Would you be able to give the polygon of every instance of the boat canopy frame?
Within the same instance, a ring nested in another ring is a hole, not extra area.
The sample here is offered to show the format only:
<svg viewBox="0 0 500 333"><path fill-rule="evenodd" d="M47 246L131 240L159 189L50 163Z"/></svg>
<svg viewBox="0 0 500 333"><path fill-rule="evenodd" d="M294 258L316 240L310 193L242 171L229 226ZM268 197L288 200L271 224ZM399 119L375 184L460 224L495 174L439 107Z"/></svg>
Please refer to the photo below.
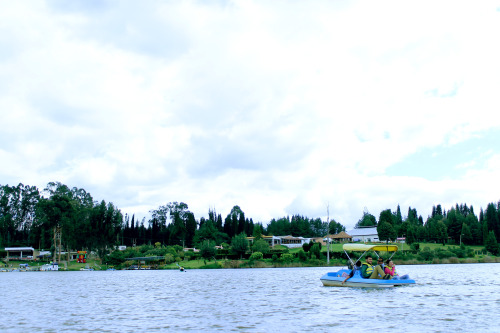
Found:
<svg viewBox="0 0 500 333"><path fill-rule="evenodd" d="M393 252L389 259L391 259L394 255L398 249L398 245L388 244L384 245L376 244L372 245L368 244L359 244L355 243L355 244L348 243L343 245L343 249L345 253L354 268L355 263L361 259L368 251L374 251L377 257L380 258L378 252ZM363 252L361 256L355 261L351 259L347 251Z"/></svg>

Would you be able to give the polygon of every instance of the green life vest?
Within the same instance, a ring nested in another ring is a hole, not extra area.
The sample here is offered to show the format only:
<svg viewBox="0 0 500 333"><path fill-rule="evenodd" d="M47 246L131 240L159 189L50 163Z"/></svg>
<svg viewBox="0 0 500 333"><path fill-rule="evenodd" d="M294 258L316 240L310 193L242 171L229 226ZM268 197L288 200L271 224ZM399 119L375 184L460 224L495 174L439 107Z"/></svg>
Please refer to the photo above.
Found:
<svg viewBox="0 0 500 333"><path fill-rule="evenodd" d="M366 278L369 278L373 272L374 271L374 267L366 262L363 262L363 265L366 265L367 267L365 271L365 276L362 277Z"/></svg>

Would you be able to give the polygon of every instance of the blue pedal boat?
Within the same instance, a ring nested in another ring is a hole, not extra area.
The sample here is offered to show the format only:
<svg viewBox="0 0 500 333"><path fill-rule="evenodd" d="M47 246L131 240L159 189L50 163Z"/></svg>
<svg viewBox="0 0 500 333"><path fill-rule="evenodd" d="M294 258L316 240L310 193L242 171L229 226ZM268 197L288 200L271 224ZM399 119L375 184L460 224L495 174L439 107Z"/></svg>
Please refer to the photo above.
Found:
<svg viewBox="0 0 500 333"><path fill-rule="evenodd" d="M349 275L351 271L350 269L342 269L336 272L329 272L322 276L320 279L324 286L349 287L378 288L390 288L398 286L416 284L415 280L409 279L392 279L388 280L380 279L370 279L362 278L359 271L355 272L354 276L349 279L343 284L342 283ZM374 251L377 257L379 257L378 252L392 252L391 258L398 249L398 245L379 245L357 244L344 244L343 249L352 265L354 267L355 262L361 259L368 251ZM355 261L350 258L347 251L356 252L362 252L362 255Z"/></svg>

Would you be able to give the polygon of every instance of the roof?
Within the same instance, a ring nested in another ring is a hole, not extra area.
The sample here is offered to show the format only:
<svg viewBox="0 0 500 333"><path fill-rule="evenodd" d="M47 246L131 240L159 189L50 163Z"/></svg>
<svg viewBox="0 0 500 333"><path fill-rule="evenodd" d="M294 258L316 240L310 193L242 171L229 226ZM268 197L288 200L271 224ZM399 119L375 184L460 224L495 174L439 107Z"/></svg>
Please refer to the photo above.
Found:
<svg viewBox="0 0 500 333"><path fill-rule="evenodd" d="M126 260L134 260L151 261L159 260L163 260L166 258L163 256L153 256L149 257L140 257L126 258Z"/></svg>
<svg viewBox="0 0 500 333"><path fill-rule="evenodd" d="M337 234L332 236L333 239L337 239L352 238L352 236L348 235L346 232L342 231L341 232Z"/></svg>
<svg viewBox="0 0 500 333"><path fill-rule="evenodd" d="M296 240L304 239L303 237L299 236L300 237L296 237L289 235L285 236L280 236L281 239L285 239Z"/></svg>
<svg viewBox="0 0 500 333"><path fill-rule="evenodd" d="M32 247L5 247L5 250L8 251L34 251L34 248Z"/></svg>
<svg viewBox="0 0 500 333"><path fill-rule="evenodd" d="M397 245L380 245L358 244L344 244L342 248L346 251L357 251L364 252L369 250L380 251L391 252L395 252L399 249Z"/></svg>
<svg viewBox="0 0 500 333"><path fill-rule="evenodd" d="M378 236L377 228L375 227L371 227L369 228L357 228L349 231L348 234L352 236L352 237L359 236L377 235Z"/></svg>

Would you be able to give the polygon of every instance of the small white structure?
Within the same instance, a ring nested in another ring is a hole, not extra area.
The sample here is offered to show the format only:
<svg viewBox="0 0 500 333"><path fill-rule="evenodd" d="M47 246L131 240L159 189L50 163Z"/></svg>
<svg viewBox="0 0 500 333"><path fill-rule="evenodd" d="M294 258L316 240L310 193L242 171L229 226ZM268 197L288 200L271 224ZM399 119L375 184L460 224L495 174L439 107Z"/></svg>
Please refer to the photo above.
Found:
<svg viewBox="0 0 500 333"><path fill-rule="evenodd" d="M58 263L51 263L49 264L45 264L41 266L40 271L58 271L59 269Z"/></svg>
<svg viewBox="0 0 500 333"><path fill-rule="evenodd" d="M298 237L294 237L289 235L287 236L280 236L281 240L281 245L285 246L289 248L293 248L302 247L303 244L308 243L309 243L311 239L309 238L305 238L300 236Z"/></svg>
<svg viewBox="0 0 500 333"><path fill-rule="evenodd" d="M272 236L262 236L262 239L268 242L271 247L273 247L276 245L281 245L285 246L289 248L294 248L301 247L305 243L309 243L311 240L311 238L306 238L299 236L300 237L295 237L290 235L284 236L276 236L270 235ZM246 237L250 244L254 244L253 243L255 239L254 237Z"/></svg>
<svg viewBox="0 0 500 333"><path fill-rule="evenodd" d="M346 233L351 236L353 240L358 239L365 243L368 242L379 242L378 232L376 227L359 227L361 228L356 228L351 230Z"/></svg>

